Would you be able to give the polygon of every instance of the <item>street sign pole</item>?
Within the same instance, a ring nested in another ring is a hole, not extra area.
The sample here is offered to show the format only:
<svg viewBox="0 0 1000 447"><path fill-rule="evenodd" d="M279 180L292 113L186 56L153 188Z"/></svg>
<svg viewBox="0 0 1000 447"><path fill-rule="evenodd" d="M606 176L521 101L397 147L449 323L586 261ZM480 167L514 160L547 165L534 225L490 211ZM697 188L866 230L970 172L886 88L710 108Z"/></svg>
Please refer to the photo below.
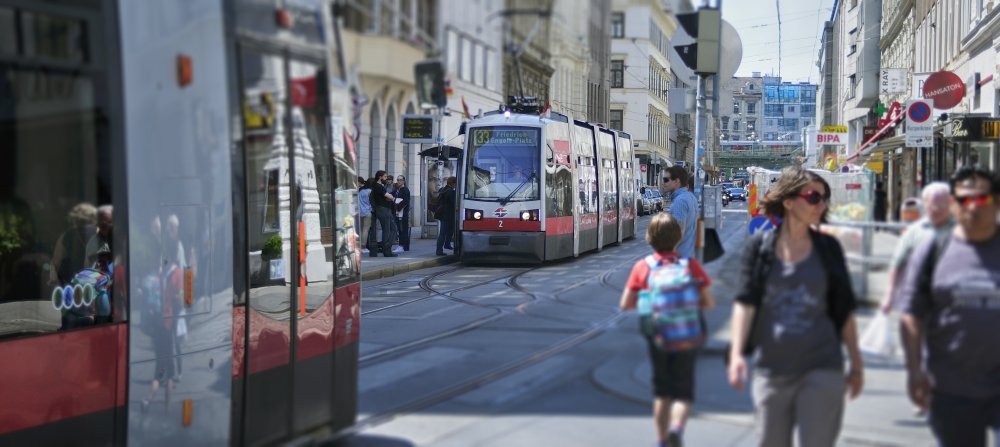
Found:
<svg viewBox="0 0 1000 447"><path fill-rule="evenodd" d="M704 202L704 179L700 174L703 168L701 160L704 153L704 149L706 134L707 117L706 98L706 75L698 73L697 102L696 129L695 135L696 147L696 152L694 158L693 171L691 175L695 175L694 188L694 193L699 202L699 213L696 244L696 257L699 261L703 260L704 230L704 212L707 205ZM680 185L681 189L686 186Z"/></svg>

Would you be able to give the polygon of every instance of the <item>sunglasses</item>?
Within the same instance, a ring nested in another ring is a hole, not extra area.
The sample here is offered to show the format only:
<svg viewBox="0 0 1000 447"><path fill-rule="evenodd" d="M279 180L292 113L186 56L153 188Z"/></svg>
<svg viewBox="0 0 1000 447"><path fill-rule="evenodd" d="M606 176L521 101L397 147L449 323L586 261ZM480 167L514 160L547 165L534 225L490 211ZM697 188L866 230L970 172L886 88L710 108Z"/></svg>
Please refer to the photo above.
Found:
<svg viewBox="0 0 1000 447"><path fill-rule="evenodd" d="M663 180L664 182L668 182L672 181L672 179L668 177L664 177Z"/></svg>
<svg viewBox="0 0 1000 447"><path fill-rule="evenodd" d="M798 196L804 199L811 205L816 205L827 200L824 194L814 190L809 191L798 194Z"/></svg>
<svg viewBox="0 0 1000 447"><path fill-rule="evenodd" d="M993 203L993 195L986 193L982 194L965 196L954 196L956 201L964 207L968 207L970 204L974 203L978 206L984 206L989 205Z"/></svg>

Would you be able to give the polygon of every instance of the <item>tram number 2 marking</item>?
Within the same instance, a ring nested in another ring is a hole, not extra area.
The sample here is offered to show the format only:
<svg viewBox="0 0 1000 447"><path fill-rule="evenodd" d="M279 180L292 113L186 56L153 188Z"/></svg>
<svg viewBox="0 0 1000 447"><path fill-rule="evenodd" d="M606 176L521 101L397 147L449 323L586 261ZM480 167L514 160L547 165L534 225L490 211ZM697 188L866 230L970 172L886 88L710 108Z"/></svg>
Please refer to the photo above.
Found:
<svg viewBox="0 0 1000 447"><path fill-rule="evenodd" d="M498 221L499 224L499 228L503 228L503 221L501 220Z"/></svg>

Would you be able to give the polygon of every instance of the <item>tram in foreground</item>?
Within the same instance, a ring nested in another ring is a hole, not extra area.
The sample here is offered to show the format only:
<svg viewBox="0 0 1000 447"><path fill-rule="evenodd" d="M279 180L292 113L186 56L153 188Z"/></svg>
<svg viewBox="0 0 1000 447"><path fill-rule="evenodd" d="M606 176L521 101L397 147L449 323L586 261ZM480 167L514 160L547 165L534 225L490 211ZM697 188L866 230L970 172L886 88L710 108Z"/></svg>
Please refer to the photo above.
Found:
<svg viewBox="0 0 1000 447"><path fill-rule="evenodd" d="M539 262L571 257L634 237L637 231L632 144L630 135L550 112L545 115L530 112L538 108L530 105L522 109L527 113L495 112L468 122L465 150L465 169L457 189L462 209L460 215L461 261L471 263L508 262Z"/></svg>
<svg viewBox="0 0 1000 447"><path fill-rule="evenodd" d="M354 149L344 124L350 112L330 2L322 0L69 1L32 2L0 0L0 38L0 142L6 161L0 165L0 379L0 445L262 445L294 440L321 431L332 432L353 424L356 417L360 274L351 207L356 198Z"/></svg>

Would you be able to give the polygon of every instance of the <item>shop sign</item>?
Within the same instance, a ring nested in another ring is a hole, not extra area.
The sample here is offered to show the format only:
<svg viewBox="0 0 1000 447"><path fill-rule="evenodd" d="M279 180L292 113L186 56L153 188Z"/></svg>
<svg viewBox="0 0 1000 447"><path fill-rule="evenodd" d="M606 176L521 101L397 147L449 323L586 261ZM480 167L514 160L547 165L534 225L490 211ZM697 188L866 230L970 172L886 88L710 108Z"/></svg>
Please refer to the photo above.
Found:
<svg viewBox="0 0 1000 447"><path fill-rule="evenodd" d="M647 171L647 165L645 164L641 164L639 165L640 169L641 174L642 173L646 173Z"/></svg>
<svg viewBox="0 0 1000 447"><path fill-rule="evenodd" d="M961 78L951 72L945 71L939 71L930 75L924 83L922 90L924 98L932 103L936 109L950 109L958 105L965 96L965 84Z"/></svg>
<svg viewBox="0 0 1000 447"><path fill-rule="evenodd" d="M878 133L879 127L875 126L864 126L863 129L863 141L866 142L872 138ZM882 133L879 139L891 138L895 136L895 128L891 128Z"/></svg>
<svg viewBox="0 0 1000 447"><path fill-rule="evenodd" d="M829 126L822 126L822 133L848 133L847 126L835 125Z"/></svg>
<svg viewBox="0 0 1000 447"><path fill-rule="evenodd" d="M907 91L907 79L908 71L904 68L887 68L881 70L881 94L905 94Z"/></svg>
<svg viewBox="0 0 1000 447"><path fill-rule="evenodd" d="M824 145L822 144L831 145L846 145L848 140L848 133L835 133L819 132L816 136L816 140L817 144Z"/></svg>
<svg viewBox="0 0 1000 447"><path fill-rule="evenodd" d="M952 141L983 141L998 138L998 131L1000 131L1000 120L981 117L959 116L951 120Z"/></svg>

